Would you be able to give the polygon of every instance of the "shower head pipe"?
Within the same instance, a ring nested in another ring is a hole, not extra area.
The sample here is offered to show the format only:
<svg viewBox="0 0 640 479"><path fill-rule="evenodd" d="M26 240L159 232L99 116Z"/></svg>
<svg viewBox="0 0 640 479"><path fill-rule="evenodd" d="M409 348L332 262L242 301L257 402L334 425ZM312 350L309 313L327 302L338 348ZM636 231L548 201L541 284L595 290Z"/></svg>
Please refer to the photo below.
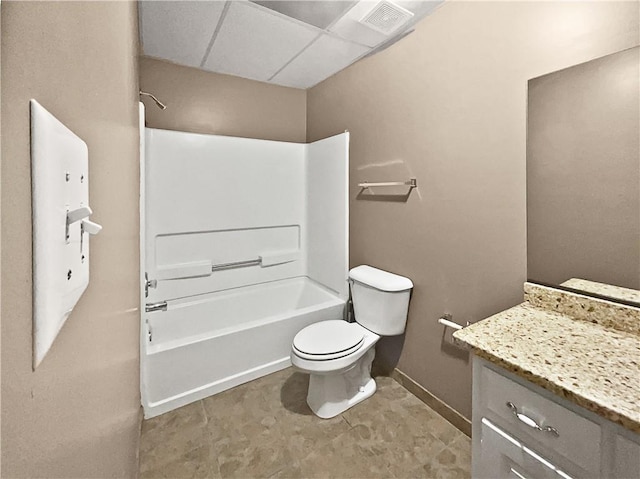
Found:
<svg viewBox="0 0 640 479"><path fill-rule="evenodd" d="M141 96L147 96L151 98L161 110L165 110L166 109L166 105L164 104L157 98L152 94L141 90L139 92L140 97Z"/></svg>

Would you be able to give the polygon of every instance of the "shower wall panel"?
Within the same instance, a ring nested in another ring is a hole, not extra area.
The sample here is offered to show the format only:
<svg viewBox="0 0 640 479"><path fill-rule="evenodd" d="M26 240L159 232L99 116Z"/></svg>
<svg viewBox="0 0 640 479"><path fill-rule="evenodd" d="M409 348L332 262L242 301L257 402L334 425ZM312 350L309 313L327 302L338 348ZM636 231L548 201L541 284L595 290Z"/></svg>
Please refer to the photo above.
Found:
<svg viewBox="0 0 640 479"><path fill-rule="evenodd" d="M146 237L147 273L150 279L158 279L157 287L149 290L148 302L171 300L177 298L305 275L306 271L305 228L305 145L301 144L196 134L146 128ZM203 275L201 265L209 261L212 265L253 260L262 257L278 256L282 252L292 257L288 262L269 266L256 265L225 270Z"/></svg>
<svg viewBox="0 0 640 479"><path fill-rule="evenodd" d="M347 281L349 216L348 199L348 175L349 132L311 143L307 145L307 171L306 180L307 184L308 266L308 276L336 292L343 299L347 299L349 294Z"/></svg>

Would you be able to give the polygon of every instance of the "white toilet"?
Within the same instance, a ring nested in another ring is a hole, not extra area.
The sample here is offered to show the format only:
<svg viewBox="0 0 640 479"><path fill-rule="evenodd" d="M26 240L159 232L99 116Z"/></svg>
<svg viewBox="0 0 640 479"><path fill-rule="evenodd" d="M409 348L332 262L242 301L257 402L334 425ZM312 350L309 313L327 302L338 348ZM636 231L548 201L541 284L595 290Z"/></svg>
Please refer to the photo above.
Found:
<svg viewBox="0 0 640 479"><path fill-rule="evenodd" d="M413 284L410 279L368 266L364 265L351 269L349 275L356 322L351 323L340 320L331 320L315 323L303 329L294 337L290 359L295 368L310 375L307 403L315 414L322 418L332 418L371 396L376 391L376 384L370 373L375 353L374 345L381 336L392 336L402 334L405 330L410 294Z"/></svg>

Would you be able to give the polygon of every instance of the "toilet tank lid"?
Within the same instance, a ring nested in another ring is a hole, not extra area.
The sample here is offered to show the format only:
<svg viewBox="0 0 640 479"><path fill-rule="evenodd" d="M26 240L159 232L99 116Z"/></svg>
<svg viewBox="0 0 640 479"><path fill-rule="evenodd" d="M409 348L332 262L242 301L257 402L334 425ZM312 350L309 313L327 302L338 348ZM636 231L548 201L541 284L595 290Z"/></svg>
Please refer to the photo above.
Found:
<svg viewBox="0 0 640 479"><path fill-rule="evenodd" d="M408 278L385 271L366 265L361 265L350 270L349 275L351 279L382 291L392 292L396 292L408 290L413 287L412 281Z"/></svg>

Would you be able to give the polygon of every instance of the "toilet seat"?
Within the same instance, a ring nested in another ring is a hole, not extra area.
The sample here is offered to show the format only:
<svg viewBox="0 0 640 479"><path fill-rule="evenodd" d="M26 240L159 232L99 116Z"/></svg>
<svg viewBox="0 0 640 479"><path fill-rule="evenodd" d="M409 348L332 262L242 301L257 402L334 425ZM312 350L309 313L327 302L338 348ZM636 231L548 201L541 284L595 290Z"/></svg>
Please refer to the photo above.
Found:
<svg viewBox="0 0 640 479"><path fill-rule="evenodd" d="M342 320L329 320L312 324L303 329L294 337L293 344L293 348L294 354L304 359L318 361L326 361L347 356L359 350L363 346L365 334L362 327L356 323L349 323Z"/></svg>

